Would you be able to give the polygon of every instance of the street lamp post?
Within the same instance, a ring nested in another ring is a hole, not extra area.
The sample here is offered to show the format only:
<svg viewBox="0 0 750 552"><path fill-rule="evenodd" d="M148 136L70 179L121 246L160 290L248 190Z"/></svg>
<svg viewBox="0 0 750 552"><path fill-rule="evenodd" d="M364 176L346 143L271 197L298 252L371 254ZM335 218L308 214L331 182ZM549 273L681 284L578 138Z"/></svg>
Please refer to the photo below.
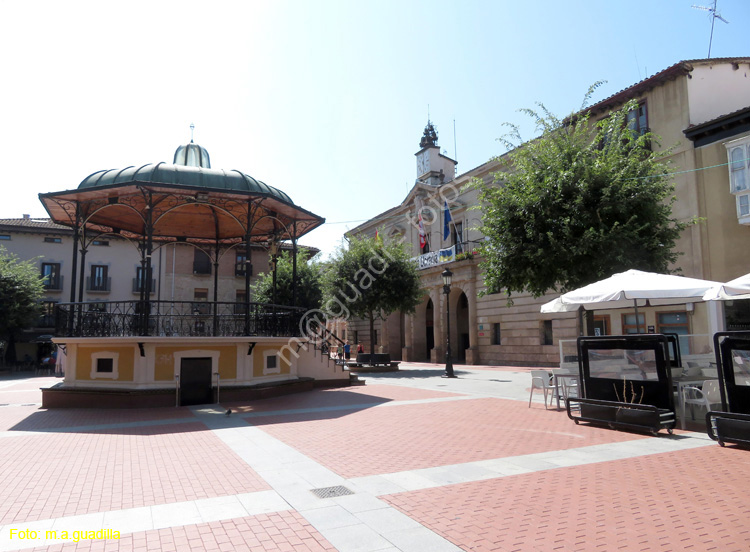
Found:
<svg viewBox="0 0 750 552"><path fill-rule="evenodd" d="M272 267L272 303L276 304L277 273L277 267L279 246L278 242L275 238L270 242L269 246L270 260L269 260Z"/></svg>
<svg viewBox="0 0 750 552"><path fill-rule="evenodd" d="M442 273L443 285L443 289L446 299L446 349L445 374L441 377L450 378L456 378L453 368L451 352L450 335L450 316L449 297L452 280L452 273L447 267Z"/></svg>

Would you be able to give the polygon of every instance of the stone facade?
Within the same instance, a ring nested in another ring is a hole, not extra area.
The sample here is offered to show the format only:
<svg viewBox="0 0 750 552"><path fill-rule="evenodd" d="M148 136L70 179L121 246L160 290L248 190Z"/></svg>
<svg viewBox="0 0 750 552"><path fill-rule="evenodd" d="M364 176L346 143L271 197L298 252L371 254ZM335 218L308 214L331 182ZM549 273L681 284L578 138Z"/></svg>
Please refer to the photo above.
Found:
<svg viewBox="0 0 750 552"><path fill-rule="evenodd" d="M481 294L485 290L479 256L472 255L473 247L485 238L476 230L483 214L470 208L478 204L476 192L463 187L475 179L491 182L500 165L496 159L452 178L445 169L445 156L424 158L425 144L421 143L417 158L417 182L402 203L354 229L350 233L374 236L376 229L386 238L405 240L420 263L425 299L413 315L394 314L377 326L377 347L402 360L437 362L444 361L446 337L446 307L450 310L451 344L455 361L472 364L556 366L566 354L574 354L579 324L575 313L540 314L541 305L557 296L552 293L537 299L525 294L515 295L511 306L504 294ZM682 254L675 266L683 275L725 282L750 271L746 255L737 253L750 248L750 227L738 218L739 195L730 190L726 143L750 137L748 117L726 115L750 112L750 58L682 61L592 106L592 120L600 119L634 98L642 109L640 123L662 139L654 148L670 148L668 159L674 172L676 201L672 208L674 217L685 222L699 216L702 222L688 227L676 246ZM658 332L672 330L702 336L690 338L691 353L700 354L710 350L708 312L704 303L685 305L642 309L646 324ZM612 335L630 332L632 310L597 311L595 323L598 330ZM349 320L349 332L369 346L369 333L363 320ZM454 274L447 306L440 275L447 266ZM448 238L443 240L444 202L448 203L453 224ZM431 254L426 255L420 239L420 213L425 237ZM443 261L433 252L452 248L455 256L445 255Z"/></svg>

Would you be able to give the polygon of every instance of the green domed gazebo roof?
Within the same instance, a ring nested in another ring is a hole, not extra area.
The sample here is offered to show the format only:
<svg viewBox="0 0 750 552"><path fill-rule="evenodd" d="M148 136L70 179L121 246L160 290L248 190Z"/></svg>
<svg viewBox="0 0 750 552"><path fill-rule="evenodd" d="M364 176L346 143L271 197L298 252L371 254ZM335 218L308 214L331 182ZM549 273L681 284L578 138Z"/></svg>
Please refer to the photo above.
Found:
<svg viewBox="0 0 750 552"><path fill-rule="evenodd" d="M53 222L74 227L86 226L103 233L112 232L139 239L153 238L182 241L235 243L243 241L294 240L324 223L324 219L296 205L286 193L237 170L211 169L207 150L191 142L176 149L173 165L163 162L95 172L84 179L76 189L39 195Z"/></svg>
<svg viewBox="0 0 750 552"><path fill-rule="evenodd" d="M82 181L78 187L79 190L85 190L130 184L163 185L187 187L209 191L239 192L272 197L289 205L295 204L287 194L248 175L236 170L225 171L225 170L163 163L149 164L138 167L132 166L121 169L114 169L95 172Z"/></svg>

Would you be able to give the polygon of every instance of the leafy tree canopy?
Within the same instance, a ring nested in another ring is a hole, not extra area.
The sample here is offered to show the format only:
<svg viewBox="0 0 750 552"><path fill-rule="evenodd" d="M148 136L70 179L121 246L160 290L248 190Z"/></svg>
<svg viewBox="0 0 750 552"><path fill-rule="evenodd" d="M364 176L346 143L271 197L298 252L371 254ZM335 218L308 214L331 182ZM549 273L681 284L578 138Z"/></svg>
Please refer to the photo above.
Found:
<svg viewBox="0 0 750 552"><path fill-rule="evenodd" d="M657 138L649 132L634 131L628 115L639 107L635 101L593 124L584 108L598 83L589 89L580 112L564 120L557 118L539 103L540 111L522 110L534 119L541 136L517 147L501 158L504 171L496 173L493 184L474 183L484 212L481 230L488 239L481 249L484 256L485 283L491 292L528 292L537 298L549 290L565 292L628 269L664 272L676 261L675 242L688 224L672 218L673 186L663 158L670 152L650 150ZM521 141L518 129L510 125L512 132L501 140L510 148Z"/></svg>
<svg viewBox="0 0 750 552"><path fill-rule="evenodd" d="M322 270L321 263L316 260L317 255L308 261L305 253L298 253L297 274L296 306L304 308L308 310L320 308L322 301ZM293 305L293 261L291 255L288 251L283 251L277 261L276 303L282 305ZM261 273L251 287L252 300L258 302L271 303L273 299L273 274L270 267L268 272Z"/></svg>
<svg viewBox="0 0 750 552"><path fill-rule="evenodd" d="M348 317L350 315L370 320L371 352L374 352L374 318L384 318L397 310L412 314L422 299L423 292L415 263L411 261L403 243L394 241L352 236L347 247L341 246L336 252L331 260L325 276L324 285L325 310L332 316Z"/></svg>
<svg viewBox="0 0 750 552"><path fill-rule="evenodd" d="M8 339L11 335L31 326L42 311L40 303L44 291L43 282L38 268L33 260L21 261L0 245L0 339Z"/></svg>

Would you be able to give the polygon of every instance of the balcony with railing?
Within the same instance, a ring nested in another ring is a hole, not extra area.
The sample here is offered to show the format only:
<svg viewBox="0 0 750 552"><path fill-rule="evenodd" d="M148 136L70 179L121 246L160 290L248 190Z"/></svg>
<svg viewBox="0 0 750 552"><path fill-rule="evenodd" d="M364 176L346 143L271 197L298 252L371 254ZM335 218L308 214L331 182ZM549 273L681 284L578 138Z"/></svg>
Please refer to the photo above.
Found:
<svg viewBox="0 0 750 552"><path fill-rule="evenodd" d="M305 309L278 305L257 303L243 303L240 310L237 302L112 301L89 303L59 303L55 310L57 337L115 337L138 336L171 337L210 336L216 337L249 336L289 337L300 336L300 322Z"/></svg>
<svg viewBox="0 0 750 552"><path fill-rule="evenodd" d="M132 278L132 293L139 293L145 290L145 280L138 277ZM150 292L151 294L155 293L156 289L156 280L151 278Z"/></svg>
<svg viewBox="0 0 750 552"><path fill-rule="evenodd" d="M476 247L479 242L471 240L468 241L460 242L448 248L422 254L411 259L418 264L417 265L420 270L434 267L443 264L456 262L469 259L473 259L479 255Z"/></svg>
<svg viewBox="0 0 750 552"><path fill-rule="evenodd" d="M63 276L61 275L48 274L44 276L43 284L46 291L62 291L63 287Z"/></svg>
<svg viewBox="0 0 750 552"><path fill-rule="evenodd" d="M92 292L111 292L111 277L98 277L86 276L86 290Z"/></svg>

